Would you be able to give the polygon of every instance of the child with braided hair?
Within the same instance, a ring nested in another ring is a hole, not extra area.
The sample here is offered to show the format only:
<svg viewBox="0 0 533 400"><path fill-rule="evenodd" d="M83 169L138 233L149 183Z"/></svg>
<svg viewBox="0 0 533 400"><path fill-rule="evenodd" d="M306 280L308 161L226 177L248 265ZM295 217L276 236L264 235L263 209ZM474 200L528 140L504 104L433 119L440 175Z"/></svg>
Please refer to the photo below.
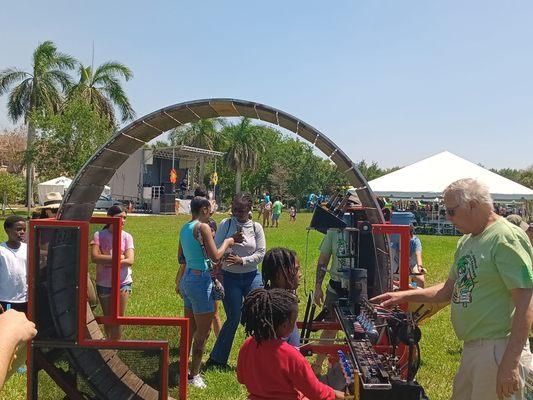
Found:
<svg viewBox="0 0 533 400"><path fill-rule="evenodd" d="M250 336L245 341L240 350L237 363L237 377L239 382L245 385L249 393L248 399L253 400L265 399L276 400L322 400L345 399L344 393L335 390L319 381L314 374L308 362L298 350L282 339L290 334L294 327L298 311L298 298L288 290L276 288L268 290L260 288L253 291L245 298L242 310L241 322L244 326L246 334Z"/></svg>
<svg viewBox="0 0 533 400"><path fill-rule="evenodd" d="M269 250L265 255L262 265L262 277L265 288L270 289L278 288L287 290L295 294L301 277L300 264L296 252L287 248L277 247ZM300 335L296 324L292 332L288 337L287 341L291 346L300 347Z"/></svg>

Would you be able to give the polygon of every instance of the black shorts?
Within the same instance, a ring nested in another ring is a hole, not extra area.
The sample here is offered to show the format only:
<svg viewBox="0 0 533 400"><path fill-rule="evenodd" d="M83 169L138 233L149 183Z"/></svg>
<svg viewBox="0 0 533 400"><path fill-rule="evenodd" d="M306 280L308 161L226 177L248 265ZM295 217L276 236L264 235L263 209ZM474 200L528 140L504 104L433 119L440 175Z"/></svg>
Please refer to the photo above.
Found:
<svg viewBox="0 0 533 400"><path fill-rule="evenodd" d="M0 305L1 305L4 311L7 311L9 308L18 311L22 312L27 313L28 302L18 303L12 303L0 301Z"/></svg>

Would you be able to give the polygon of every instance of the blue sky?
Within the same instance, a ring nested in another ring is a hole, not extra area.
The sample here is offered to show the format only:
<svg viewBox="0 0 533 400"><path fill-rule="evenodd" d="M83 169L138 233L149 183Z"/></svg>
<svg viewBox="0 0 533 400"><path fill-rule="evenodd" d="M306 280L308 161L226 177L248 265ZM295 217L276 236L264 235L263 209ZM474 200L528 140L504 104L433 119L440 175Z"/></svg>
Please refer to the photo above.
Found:
<svg viewBox="0 0 533 400"><path fill-rule="evenodd" d="M201 1L191 2L165 1L44 1L10 1L2 5L3 17L0 26L0 70L12 65L29 69L31 53L39 42L52 39L59 48L87 64L91 62L91 48L94 40L96 64L109 60L118 60L132 68L135 77L125 86L138 117L177 102L212 97L230 97L261 102L292 114L317 128L342 147L353 160L376 161L383 166L405 165L445 150L486 166L524 168L533 163L533 1L337 1ZM0 127L10 126L3 96L0 100Z"/></svg>

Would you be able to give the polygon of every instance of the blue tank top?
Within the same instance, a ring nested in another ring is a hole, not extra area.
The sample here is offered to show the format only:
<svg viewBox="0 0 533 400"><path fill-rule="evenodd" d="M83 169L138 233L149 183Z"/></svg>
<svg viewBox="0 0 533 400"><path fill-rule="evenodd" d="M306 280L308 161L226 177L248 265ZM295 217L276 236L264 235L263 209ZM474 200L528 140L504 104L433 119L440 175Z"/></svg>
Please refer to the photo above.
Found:
<svg viewBox="0 0 533 400"><path fill-rule="evenodd" d="M208 262L203 248L199 241L194 236L194 229L199 220L194 220L184 225L180 232L180 241L187 268L203 271L208 270Z"/></svg>

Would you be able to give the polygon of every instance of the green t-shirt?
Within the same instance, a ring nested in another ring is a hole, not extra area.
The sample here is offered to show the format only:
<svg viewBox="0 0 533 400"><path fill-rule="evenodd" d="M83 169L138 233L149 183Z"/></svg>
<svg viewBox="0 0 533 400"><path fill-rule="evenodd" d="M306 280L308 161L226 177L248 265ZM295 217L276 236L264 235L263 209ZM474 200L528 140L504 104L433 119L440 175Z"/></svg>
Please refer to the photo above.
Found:
<svg viewBox="0 0 533 400"><path fill-rule="evenodd" d="M281 214L282 210L282 205L281 201L278 200L273 203L273 214Z"/></svg>
<svg viewBox="0 0 533 400"><path fill-rule="evenodd" d="M451 316L453 327L459 339L466 341L481 339L497 339L507 337L510 333L512 318L515 309L510 290L518 288L533 288L533 277L532 270L533 250L526 234L518 227L501 217L477 236L465 235L459 240L453 265L450 271L449 278L455 281L451 304Z"/></svg>
<svg viewBox="0 0 533 400"><path fill-rule="evenodd" d="M331 228L333 229L328 229L327 233L323 239L319 248L320 252L331 256L331 259L329 272L332 280L340 282L343 274L338 270L341 268L349 268L349 259L345 258L340 258L337 256L345 254L347 245L344 236L340 230Z"/></svg>

